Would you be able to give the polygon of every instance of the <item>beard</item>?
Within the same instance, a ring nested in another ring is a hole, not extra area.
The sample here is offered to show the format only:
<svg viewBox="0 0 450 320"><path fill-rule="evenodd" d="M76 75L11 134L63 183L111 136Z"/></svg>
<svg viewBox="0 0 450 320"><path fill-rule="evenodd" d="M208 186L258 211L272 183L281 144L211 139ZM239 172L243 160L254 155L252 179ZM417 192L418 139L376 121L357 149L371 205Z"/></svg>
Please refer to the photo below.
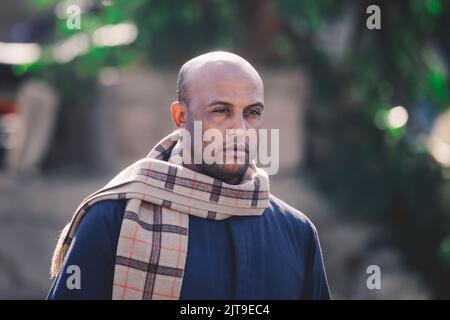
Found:
<svg viewBox="0 0 450 320"><path fill-rule="evenodd" d="M202 173L216 179L232 184L237 184L241 181L244 174L247 170L249 166L249 163L241 164L207 164L203 163L196 166L200 171Z"/></svg>

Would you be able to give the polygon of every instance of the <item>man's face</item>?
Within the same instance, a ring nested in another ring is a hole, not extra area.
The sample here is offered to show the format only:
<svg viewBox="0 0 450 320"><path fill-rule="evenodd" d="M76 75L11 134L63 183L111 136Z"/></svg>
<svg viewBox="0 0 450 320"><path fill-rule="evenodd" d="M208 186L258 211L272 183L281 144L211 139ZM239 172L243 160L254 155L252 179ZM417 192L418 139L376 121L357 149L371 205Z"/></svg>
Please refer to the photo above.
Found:
<svg viewBox="0 0 450 320"><path fill-rule="evenodd" d="M246 140L245 163L237 161L237 152L232 148L240 148L236 144L226 146L227 138L227 130L248 129L253 129L258 133L261 124L264 106L263 85L258 75L238 65L217 62L198 70L194 71L188 83L189 102L186 127L193 137L194 121L202 121L202 136L205 131L212 128L219 130L222 134L223 140L223 154L229 158L234 156L234 161L228 161L223 164L209 164L203 163L196 166L205 174L225 181L241 176L249 166L249 156L248 139ZM210 142L204 141L201 150L205 148Z"/></svg>

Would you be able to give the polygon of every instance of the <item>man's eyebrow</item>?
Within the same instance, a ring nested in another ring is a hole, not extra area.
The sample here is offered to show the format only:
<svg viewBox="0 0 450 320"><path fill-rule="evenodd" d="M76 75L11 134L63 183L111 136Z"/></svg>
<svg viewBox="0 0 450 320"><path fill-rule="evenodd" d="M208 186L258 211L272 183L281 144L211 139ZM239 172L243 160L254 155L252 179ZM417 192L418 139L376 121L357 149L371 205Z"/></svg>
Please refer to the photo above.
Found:
<svg viewBox="0 0 450 320"><path fill-rule="evenodd" d="M233 106L233 104L229 102L221 100L214 100L207 104L207 107L212 107L210 106L218 105ZM259 101L245 107L246 108L255 107L259 107L263 109L264 109L264 105L263 103Z"/></svg>
<svg viewBox="0 0 450 320"><path fill-rule="evenodd" d="M233 104L229 102L220 100L214 100L212 101L206 105L208 107L216 105L222 105L233 106Z"/></svg>
<svg viewBox="0 0 450 320"><path fill-rule="evenodd" d="M245 107L245 108L256 107L261 107L259 108L264 109L264 104L261 102L257 102L255 103L254 103L250 105Z"/></svg>

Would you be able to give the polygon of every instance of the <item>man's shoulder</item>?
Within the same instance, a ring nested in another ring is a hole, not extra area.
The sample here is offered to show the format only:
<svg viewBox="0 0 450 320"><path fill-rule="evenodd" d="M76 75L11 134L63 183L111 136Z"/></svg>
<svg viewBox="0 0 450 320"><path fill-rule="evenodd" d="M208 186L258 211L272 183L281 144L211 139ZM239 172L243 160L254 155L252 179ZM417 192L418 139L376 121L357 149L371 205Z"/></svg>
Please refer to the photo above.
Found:
<svg viewBox="0 0 450 320"><path fill-rule="evenodd" d="M274 219L280 220L296 226L301 227L309 231L317 232L315 225L313 223L304 213L288 204L284 201L275 196L276 195L270 194L270 207L272 210Z"/></svg>
<svg viewBox="0 0 450 320"><path fill-rule="evenodd" d="M126 204L126 200L124 199L120 199L122 200L102 200L97 202L90 206L88 210L89 213L102 214L106 214L110 213L119 212L125 209Z"/></svg>
<svg viewBox="0 0 450 320"><path fill-rule="evenodd" d="M105 223L108 225L114 225L122 222L123 216L125 210L126 204L126 200L103 200L93 204L93 205L89 207L84 217L83 216L82 224L94 224Z"/></svg>

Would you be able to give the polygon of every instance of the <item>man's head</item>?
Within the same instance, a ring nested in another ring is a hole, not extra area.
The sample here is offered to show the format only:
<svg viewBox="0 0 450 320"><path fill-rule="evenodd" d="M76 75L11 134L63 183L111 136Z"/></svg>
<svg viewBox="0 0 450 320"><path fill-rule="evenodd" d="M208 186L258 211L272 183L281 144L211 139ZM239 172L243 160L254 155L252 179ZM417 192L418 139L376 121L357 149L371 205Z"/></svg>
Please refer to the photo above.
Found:
<svg viewBox="0 0 450 320"><path fill-rule="evenodd" d="M249 62L237 55L226 52L219 51L204 54L190 60L183 65L179 73L177 85L178 100L172 104L172 118L176 126L188 130L194 137L194 121L201 121L203 131L213 128L221 131L225 142L227 129L253 129L257 132L261 124L264 105L264 90L262 81L258 73ZM230 183L238 183L242 175L248 167L248 148L245 164L207 164L189 165L195 170ZM202 150L209 142L204 142Z"/></svg>

